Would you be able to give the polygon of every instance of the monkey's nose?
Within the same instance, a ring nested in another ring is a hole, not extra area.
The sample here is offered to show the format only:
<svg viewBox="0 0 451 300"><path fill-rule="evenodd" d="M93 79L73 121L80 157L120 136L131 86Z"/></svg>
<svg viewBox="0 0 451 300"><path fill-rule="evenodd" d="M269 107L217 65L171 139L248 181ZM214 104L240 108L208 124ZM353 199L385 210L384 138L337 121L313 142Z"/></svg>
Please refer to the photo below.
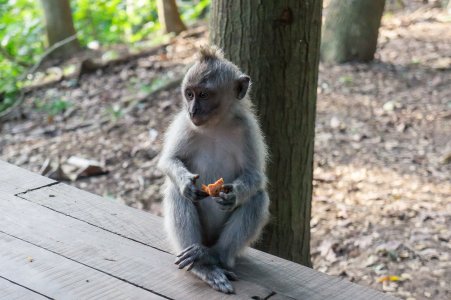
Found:
<svg viewBox="0 0 451 300"><path fill-rule="evenodd" d="M194 109L190 110L189 115L190 113L190 117L194 117L198 115L199 114L199 110L196 108L192 108Z"/></svg>

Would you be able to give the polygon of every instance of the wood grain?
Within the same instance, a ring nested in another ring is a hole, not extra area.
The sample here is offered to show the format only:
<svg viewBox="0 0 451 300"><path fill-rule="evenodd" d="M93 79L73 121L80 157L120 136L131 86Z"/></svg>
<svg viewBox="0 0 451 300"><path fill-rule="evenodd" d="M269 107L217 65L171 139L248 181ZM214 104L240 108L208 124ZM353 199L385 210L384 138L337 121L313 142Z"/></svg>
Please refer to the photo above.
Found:
<svg viewBox="0 0 451 300"><path fill-rule="evenodd" d="M242 280L235 283L236 295L227 295L219 293L207 287L204 283L185 271L178 271L174 265L174 257L170 254L128 239L57 212L23 199L0 192L0 210L2 214L0 221L0 232L18 238L30 244L102 273L159 295L164 295L171 299L248 299L254 297L262 299L271 294L271 290L260 285ZM103 219L103 215L97 215L98 219ZM148 230L159 231L158 227ZM80 197L76 192L72 197ZM50 285L54 279L48 279ZM103 201L106 206L110 202Z"/></svg>
<svg viewBox="0 0 451 300"><path fill-rule="evenodd" d="M104 198L100 196L87 192L65 184L59 184L17 195L20 197L80 220L127 238L134 240L166 252L170 252L170 246L163 232L162 227L161 218L146 212L138 210Z"/></svg>
<svg viewBox="0 0 451 300"><path fill-rule="evenodd" d="M20 196L28 200L94 226L117 235L170 253L170 248L166 240L162 225L162 219L156 216L106 200L102 197L91 194L63 184L60 184L29 192ZM247 249L245 256L237 261L237 273L242 281L250 282L264 286L278 295L296 299L355 299L395 299L390 296L371 289L360 286L343 279L326 275L308 268L254 249Z"/></svg>
<svg viewBox="0 0 451 300"><path fill-rule="evenodd" d="M164 298L143 289L130 284L56 254L0 232L0 276L21 284L48 297L55 299L93 299L97 298L118 299L164 299ZM0 299L9 299L8 296Z"/></svg>

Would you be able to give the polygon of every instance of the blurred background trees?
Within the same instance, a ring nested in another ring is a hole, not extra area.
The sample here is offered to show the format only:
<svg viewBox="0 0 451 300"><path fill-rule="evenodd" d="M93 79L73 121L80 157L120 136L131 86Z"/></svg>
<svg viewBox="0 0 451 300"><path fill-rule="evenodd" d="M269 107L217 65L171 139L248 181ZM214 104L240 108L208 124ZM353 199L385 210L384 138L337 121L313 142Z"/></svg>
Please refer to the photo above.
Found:
<svg viewBox="0 0 451 300"><path fill-rule="evenodd" d="M75 32L69 0L41 0L42 6L44 11L46 32L49 46L52 46L76 34ZM75 38L60 47L52 52L53 57L68 58L75 53L80 50L80 46L78 40Z"/></svg>
<svg viewBox="0 0 451 300"><path fill-rule="evenodd" d="M26 72L30 67L41 59L46 49L58 42L76 33L77 38L54 50L48 58L53 58L57 57L66 58L81 48L85 48L105 51L117 44L128 44L132 48L142 45L154 45L164 42L170 36L162 34L163 31L179 33L184 28L184 22L189 26L204 17L211 0L206 0L160 1L164 13L160 21L157 6L157 0L57 0L43 0L39 1L21 0L1 0L0 5L0 113L15 102L18 96L18 92L26 83L20 76Z"/></svg>
<svg viewBox="0 0 451 300"><path fill-rule="evenodd" d="M376 51L378 33L385 4L385 0L331 0L327 10L327 14L323 30L321 49L321 55L323 62L340 63L352 61L368 62L372 60Z"/></svg>
<svg viewBox="0 0 451 300"><path fill-rule="evenodd" d="M169 33L173 32L177 34L187 29L180 17L179 14L176 2L175 0L157 0L158 13L158 17L161 24L164 32Z"/></svg>

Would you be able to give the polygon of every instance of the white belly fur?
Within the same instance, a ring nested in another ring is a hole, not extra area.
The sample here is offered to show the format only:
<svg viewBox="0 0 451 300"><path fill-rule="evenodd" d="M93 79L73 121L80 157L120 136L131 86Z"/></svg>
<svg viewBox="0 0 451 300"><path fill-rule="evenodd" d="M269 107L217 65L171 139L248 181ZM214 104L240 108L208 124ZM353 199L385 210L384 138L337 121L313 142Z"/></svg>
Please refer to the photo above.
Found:
<svg viewBox="0 0 451 300"><path fill-rule="evenodd" d="M200 176L196 183L199 188L203 184L207 184L215 182L218 178L224 178L225 183L232 183L240 173L243 164L242 155L241 142L237 136L232 134L229 138L222 136L221 141L206 137L197 142L198 146L191 162L190 171ZM208 197L201 200L198 207L199 214L208 240L213 241L217 239L231 213L221 210L219 204L213 199Z"/></svg>

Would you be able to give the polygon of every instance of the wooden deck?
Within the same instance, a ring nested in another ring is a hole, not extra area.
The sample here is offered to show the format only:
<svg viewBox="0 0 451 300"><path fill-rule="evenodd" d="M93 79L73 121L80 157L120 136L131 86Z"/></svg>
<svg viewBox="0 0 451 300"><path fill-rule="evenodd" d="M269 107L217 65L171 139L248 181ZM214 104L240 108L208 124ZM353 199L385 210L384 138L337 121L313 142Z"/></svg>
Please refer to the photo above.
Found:
<svg viewBox="0 0 451 300"><path fill-rule="evenodd" d="M162 227L162 219L152 215L52 180L0 161L0 299L194 299L353 299L395 299L376 291L313 270L291 262L250 248L244 257L238 261L237 273L241 280L234 282L236 295L226 295L216 292L187 272L178 270L174 264L174 257L170 252Z"/></svg>

